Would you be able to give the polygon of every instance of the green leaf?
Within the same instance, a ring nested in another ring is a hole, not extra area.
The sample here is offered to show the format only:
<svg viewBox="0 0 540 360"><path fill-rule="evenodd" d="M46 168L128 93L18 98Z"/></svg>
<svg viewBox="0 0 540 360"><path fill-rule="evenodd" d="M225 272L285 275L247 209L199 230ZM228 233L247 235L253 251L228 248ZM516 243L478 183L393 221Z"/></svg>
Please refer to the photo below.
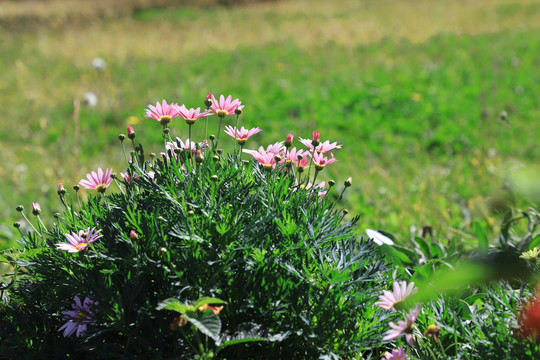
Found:
<svg viewBox="0 0 540 360"><path fill-rule="evenodd" d="M221 330L221 321L218 316L212 313L207 315L200 312L194 311L190 311L182 316L191 323L200 331L204 334L210 337L217 342L219 341L219 337Z"/></svg>
<svg viewBox="0 0 540 360"><path fill-rule="evenodd" d="M170 298L165 300L158 304L157 309L158 310L170 310L178 312L184 315L189 311L194 311L197 309L193 306L187 305L182 303L178 300L173 298Z"/></svg>
<svg viewBox="0 0 540 360"><path fill-rule="evenodd" d="M202 306L208 304L217 304L215 305L222 304L226 304L226 302L222 300L217 298L208 297L204 297L197 300L197 301L194 306L195 309L197 309Z"/></svg>

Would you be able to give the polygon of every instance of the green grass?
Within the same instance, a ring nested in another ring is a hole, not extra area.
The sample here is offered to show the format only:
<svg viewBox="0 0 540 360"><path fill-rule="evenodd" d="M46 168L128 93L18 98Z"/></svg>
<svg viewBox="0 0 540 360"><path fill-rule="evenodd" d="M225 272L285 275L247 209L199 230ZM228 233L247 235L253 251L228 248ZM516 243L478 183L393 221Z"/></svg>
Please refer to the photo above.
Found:
<svg viewBox="0 0 540 360"><path fill-rule="evenodd" d="M32 202L41 202L44 218L52 219L52 214L62 208L55 196L58 182L68 187L99 166L124 171L123 158L117 137L131 123L147 152L160 151L161 137L159 124L143 117L146 105L164 99L200 107L207 92L231 94L247 105L240 124L247 127L259 126L264 130L246 145L253 147L283 139L288 132L306 138L317 128L323 137L345 145L334 154L339 160L320 175L341 184L350 175L354 186L346 193L344 206L361 217L362 228L381 228L406 240L410 226L432 225L443 238L473 235L472 222L480 222L494 235L497 230L497 216L490 213L484 202L504 185L508 170L517 163L534 163L540 155L537 139L540 135L540 75L537 71L540 49L537 39L538 7L524 2L499 1L483 5L491 11L464 8L457 14L459 30L452 29L449 15L429 2L418 2L418 9L438 14L441 25L431 18L424 18L425 32L419 33L417 21L404 16L395 35L381 24L393 25L391 4L383 1L354 6L355 2L345 2L341 9L322 2L304 14L292 3L235 8L156 10L141 11L130 18L95 23L96 28L74 28L71 33L49 32L14 34L0 43L0 81L2 184L0 199L1 246L11 245L14 237L10 224L19 218L15 208L20 202L28 209ZM73 100L80 99L85 91L97 92L100 102L97 108L81 107L79 131L73 113ZM373 15L380 25L379 33L350 32L354 16ZM109 67L102 73L89 66L93 56L105 56ZM178 122L172 126L174 135L187 138L187 126ZM323 40L316 41L308 29L327 28ZM200 135L204 127L202 122L195 125L195 132ZM508 112L508 121L499 120L501 111ZM296 26L307 26L308 30L297 32ZM276 29L271 37L262 30ZM213 132L217 131L217 121L212 119Z"/></svg>

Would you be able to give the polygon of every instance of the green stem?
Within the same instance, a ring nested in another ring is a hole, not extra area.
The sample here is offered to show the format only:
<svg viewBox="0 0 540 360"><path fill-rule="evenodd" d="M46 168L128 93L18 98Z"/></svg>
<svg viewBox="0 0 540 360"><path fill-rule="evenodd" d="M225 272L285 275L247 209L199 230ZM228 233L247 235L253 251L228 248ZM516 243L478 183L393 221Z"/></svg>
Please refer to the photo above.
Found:
<svg viewBox="0 0 540 360"><path fill-rule="evenodd" d="M222 123L223 117L220 116L220 120L218 130L218 132L215 145L214 152L215 152L219 149L217 149L219 141L220 133L220 131Z"/></svg>
<svg viewBox="0 0 540 360"><path fill-rule="evenodd" d="M236 140L237 133L238 131L238 126L239 116L237 113L236 117L235 132L235 140ZM236 143L235 141L234 152L236 153Z"/></svg>

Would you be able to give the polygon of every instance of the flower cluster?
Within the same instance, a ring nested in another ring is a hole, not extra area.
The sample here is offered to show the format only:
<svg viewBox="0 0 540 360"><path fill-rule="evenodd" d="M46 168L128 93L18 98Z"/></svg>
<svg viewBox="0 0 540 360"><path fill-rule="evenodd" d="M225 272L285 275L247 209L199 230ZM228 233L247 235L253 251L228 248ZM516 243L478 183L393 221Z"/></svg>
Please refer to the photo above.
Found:
<svg viewBox="0 0 540 360"><path fill-rule="evenodd" d="M60 331L64 330L63 335L64 337L68 337L74 334L78 337L82 335L87 329L87 325L93 324L92 318L95 314L95 309L98 304L98 302L87 296L82 303L78 296L75 296L75 303L72 305L74 310L62 311L63 319L67 321L59 330Z"/></svg>

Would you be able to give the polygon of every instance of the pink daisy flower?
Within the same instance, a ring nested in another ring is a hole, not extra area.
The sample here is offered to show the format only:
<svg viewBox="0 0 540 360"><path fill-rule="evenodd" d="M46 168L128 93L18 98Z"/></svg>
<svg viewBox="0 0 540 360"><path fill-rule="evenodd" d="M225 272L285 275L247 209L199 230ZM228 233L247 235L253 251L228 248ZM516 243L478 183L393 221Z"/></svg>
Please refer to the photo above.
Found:
<svg viewBox="0 0 540 360"><path fill-rule="evenodd" d="M405 360L409 358L407 353L406 352L403 347L398 348L400 349L393 349L392 352L385 352L384 357L382 360Z"/></svg>
<svg viewBox="0 0 540 360"><path fill-rule="evenodd" d="M263 166L265 170L269 171L275 168L276 166L276 158L275 160L276 154L274 153L265 151L263 147L261 146L258 151L250 150L249 149L249 154L250 154Z"/></svg>
<svg viewBox="0 0 540 360"><path fill-rule="evenodd" d="M178 105L173 103L169 104L164 100L163 100L161 105L158 101L155 107L152 105L148 105L148 109L146 109L146 117L154 119L164 126L165 126L174 118L179 116L178 109Z"/></svg>
<svg viewBox="0 0 540 360"><path fill-rule="evenodd" d="M320 153L327 153L333 156L331 150L336 149L341 149L343 145L338 145L337 142L330 143L330 141L326 140L325 142L321 143L317 146L312 145L312 140L300 138L300 142L310 149L312 152L316 151Z"/></svg>
<svg viewBox="0 0 540 360"><path fill-rule="evenodd" d="M323 169L324 169L324 167L338 160L333 157L329 159L325 157L323 153L322 153L315 152L311 154L315 168L319 171Z"/></svg>
<svg viewBox="0 0 540 360"><path fill-rule="evenodd" d="M177 107L177 111L180 117L182 117L188 125L193 125L197 119L208 116L214 114L210 111L208 110L204 110L201 114L200 106L196 109L190 108L192 109L188 109L184 106L186 105L182 105Z"/></svg>
<svg viewBox="0 0 540 360"><path fill-rule="evenodd" d="M228 115L234 115L236 108L242 110L244 107L238 99L232 100L232 96L230 95L225 99L224 95L220 95L219 103L216 98L212 94L212 103L211 108L213 112L222 118Z"/></svg>
<svg viewBox="0 0 540 360"><path fill-rule="evenodd" d="M415 293L418 289L414 287L414 282L412 282L407 286L406 280L401 282L402 283L396 282L393 283L393 292L385 290L383 291L383 295L379 296L380 301L374 304L377 305L384 309L396 311L401 309L405 300L410 296Z"/></svg>
<svg viewBox="0 0 540 360"><path fill-rule="evenodd" d="M91 229L81 230L77 233L72 232L71 234L63 234L69 242L63 242L56 245L58 250L63 250L67 251L71 253L79 252L84 250L92 243L96 241L104 235L100 234L101 230L95 231L95 227Z"/></svg>
<svg viewBox="0 0 540 360"><path fill-rule="evenodd" d="M75 333L77 337L81 336L87 329L87 325L93 325L92 316L95 316L95 309L99 303L93 300L89 297L86 297L82 303L79 297L75 295L75 303L72 305L74 310L62 311L63 317L67 322L58 330L60 331L64 330L63 335L65 337L69 337Z"/></svg>
<svg viewBox="0 0 540 360"><path fill-rule="evenodd" d="M87 174L87 180L82 179L79 183L82 187L83 186L88 189L94 189L103 194L112 181L113 180L111 176L112 174L112 169L106 169L104 173L101 168L99 168L97 173L93 171L89 174Z"/></svg>
<svg viewBox="0 0 540 360"><path fill-rule="evenodd" d="M305 155L303 150L298 150L294 147L288 151L286 157L284 161L287 167L290 167L291 164L295 164L297 167L299 163L299 161L305 160L307 162L306 155ZM302 160L299 160L298 157L300 155L302 156Z"/></svg>
<svg viewBox="0 0 540 360"><path fill-rule="evenodd" d="M250 137L259 132L263 130L257 127L249 130L244 128L243 125L239 130L235 127L230 126L226 126L224 132L237 140L238 144L243 145L245 144Z"/></svg>
<svg viewBox="0 0 540 360"><path fill-rule="evenodd" d="M391 340L395 339L404 334L407 342L411 347L413 344L413 338L412 334L415 322L418 316L420 311L419 307L415 306L406 316L406 321L398 321L397 325L392 322L388 324L392 328L386 332L383 341Z"/></svg>
<svg viewBox="0 0 540 360"><path fill-rule="evenodd" d="M313 191L317 191L318 195L318 196L322 196L326 194L327 192L328 191L324 190L325 186L325 181L323 181L317 185L313 186L314 185L310 182L309 182L306 184L302 184L298 187L308 190L312 189Z"/></svg>

